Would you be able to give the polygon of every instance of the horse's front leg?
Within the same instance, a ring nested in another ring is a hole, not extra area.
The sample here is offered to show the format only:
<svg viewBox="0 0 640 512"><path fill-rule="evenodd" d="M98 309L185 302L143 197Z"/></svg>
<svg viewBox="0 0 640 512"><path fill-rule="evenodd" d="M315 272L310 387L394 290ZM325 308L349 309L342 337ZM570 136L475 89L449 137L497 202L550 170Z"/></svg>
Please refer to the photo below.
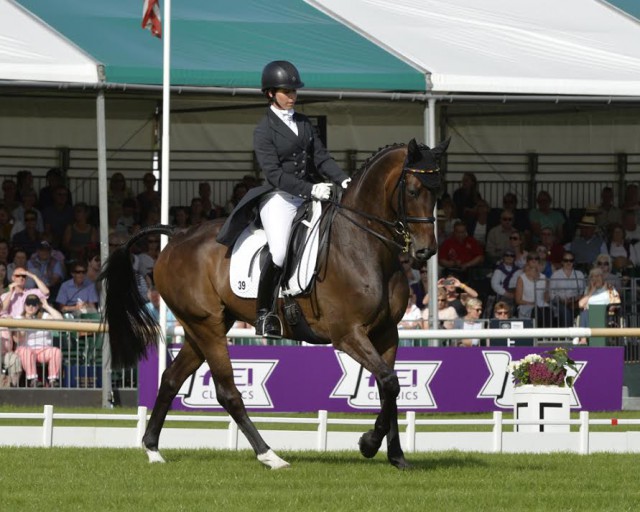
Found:
<svg viewBox="0 0 640 512"><path fill-rule="evenodd" d="M172 363L163 373L160 387L142 442L151 463L160 462L165 462L158 450L159 437L167 414L173 400L187 377L197 370L205 358L187 341L181 349Z"/></svg>
<svg viewBox="0 0 640 512"><path fill-rule="evenodd" d="M334 346L348 354L375 376L381 396L381 410L372 429L361 436L359 443L359 447L363 456L370 458L376 455L385 436L388 436L388 460L396 467L403 468L408 466L400 445L397 414L397 397L400 391L399 381L393 369L398 338L397 329L389 329L376 338L384 341L384 346L377 349L360 326L350 334L343 337ZM378 350L382 351L386 358L381 356Z"/></svg>

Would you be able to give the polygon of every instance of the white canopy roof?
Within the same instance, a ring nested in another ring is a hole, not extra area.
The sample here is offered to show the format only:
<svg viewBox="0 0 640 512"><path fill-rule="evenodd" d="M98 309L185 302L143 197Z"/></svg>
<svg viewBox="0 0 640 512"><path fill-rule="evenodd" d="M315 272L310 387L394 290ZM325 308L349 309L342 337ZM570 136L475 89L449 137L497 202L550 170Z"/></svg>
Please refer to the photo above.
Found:
<svg viewBox="0 0 640 512"><path fill-rule="evenodd" d="M434 92L460 92L580 95L640 95L640 23L599 0L304 0L348 26L426 74L427 90Z"/></svg>
<svg viewBox="0 0 640 512"><path fill-rule="evenodd" d="M40 81L94 83L99 81L98 64L75 46L40 20L11 0L0 0L0 80Z"/></svg>

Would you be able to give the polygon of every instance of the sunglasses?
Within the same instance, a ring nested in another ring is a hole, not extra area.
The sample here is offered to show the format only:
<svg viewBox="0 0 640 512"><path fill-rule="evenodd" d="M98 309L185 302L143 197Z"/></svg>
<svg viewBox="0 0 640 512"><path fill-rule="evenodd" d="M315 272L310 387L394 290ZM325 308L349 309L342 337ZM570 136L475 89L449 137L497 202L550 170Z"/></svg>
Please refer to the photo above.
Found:
<svg viewBox="0 0 640 512"><path fill-rule="evenodd" d="M573 262L576 260L572 259L566 259L566 258L561 261L566 262Z"/></svg>
<svg viewBox="0 0 640 512"><path fill-rule="evenodd" d="M39 301L26 301L25 304L26 306L37 307L41 304L40 303Z"/></svg>
<svg viewBox="0 0 640 512"><path fill-rule="evenodd" d="M21 278L25 278L27 277L26 274L15 274L14 273L15 277Z"/></svg>
<svg viewBox="0 0 640 512"><path fill-rule="evenodd" d="M75 269L77 270L73 270L72 273L77 274L85 274L86 272L86 270L82 269Z"/></svg>

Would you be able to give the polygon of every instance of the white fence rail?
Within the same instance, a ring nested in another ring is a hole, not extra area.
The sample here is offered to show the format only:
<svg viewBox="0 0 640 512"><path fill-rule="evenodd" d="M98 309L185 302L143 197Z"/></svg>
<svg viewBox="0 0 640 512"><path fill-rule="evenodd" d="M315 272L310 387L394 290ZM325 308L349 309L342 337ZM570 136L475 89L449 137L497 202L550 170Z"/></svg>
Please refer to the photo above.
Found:
<svg viewBox="0 0 640 512"><path fill-rule="evenodd" d="M415 412L407 412L405 418L398 420L404 430L400 435L406 452L423 452L453 450L494 453L524 453L574 452L584 454L599 452L634 453L640 452L640 431L591 432L591 425L640 425L640 419L590 419L588 411L582 411L579 419L564 421L528 421L504 419L502 412L494 412L493 417L485 419L417 419ZM46 405L42 413L0 413L0 446L134 448L139 448L148 420L147 408L139 406L137 414L99 414L55 413L52 405ZM329 418L327 411L321 410L315 418L255 416L254 421L259 424L300 424L312 426L312 430L260 430L268 443L276 450L311 450L324 451L357 450L359 436L373 425L373 419ZM249 444L228 415L167 415L167 422L206 422L227 424L225 429L193 428L164 428L161 437L161 449L250 449ZM565 433L531 433L505 431L505 426L544 425L568 425L579 426L578 431ZM476 425L492 427L485 432L439 432L417 431L419 426ZM55 426L58 420L89 421L131 421L133 426ZM4 420L42 420L42 426L4 426ZM362 425L362 430L358 432L335 431L330 426Z"/></svg>

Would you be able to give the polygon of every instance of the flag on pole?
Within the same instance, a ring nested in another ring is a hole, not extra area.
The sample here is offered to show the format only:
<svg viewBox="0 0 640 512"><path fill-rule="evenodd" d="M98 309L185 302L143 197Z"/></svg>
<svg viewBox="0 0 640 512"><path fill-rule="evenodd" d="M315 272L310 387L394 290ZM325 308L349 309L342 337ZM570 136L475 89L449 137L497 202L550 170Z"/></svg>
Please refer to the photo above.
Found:
<svg viewBox="0 0 640 512"><path fill-rule="evenodd" d="M144 0L143 8L142 29L149 29L154 36L161 38L162 32L159 3L159 0Z"/></svg>

